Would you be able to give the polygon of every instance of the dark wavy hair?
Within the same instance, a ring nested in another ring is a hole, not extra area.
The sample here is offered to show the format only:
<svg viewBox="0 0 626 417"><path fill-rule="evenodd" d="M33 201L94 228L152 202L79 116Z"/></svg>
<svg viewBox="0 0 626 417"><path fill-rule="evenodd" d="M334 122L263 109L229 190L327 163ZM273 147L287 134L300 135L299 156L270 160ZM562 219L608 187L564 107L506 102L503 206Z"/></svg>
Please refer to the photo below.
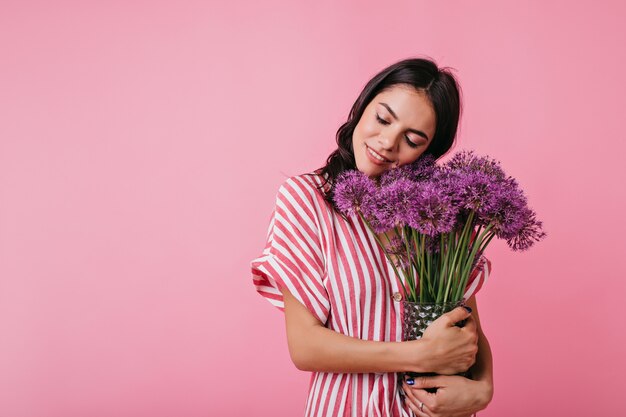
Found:
<svg viewBox="0 0 626 417"><path fill-rule="evenodd" d="M397 84L402 84L411 86L417 90L424 92L432 103L436 117L435 134L424 154L431 154L436 160L446 153L453 145L456 135L461 112L461 91L458 82L447 67L439 68L434 61L424 58L411 58L397 62L382 70L369 81L353 105L347 121L339 128L336 135L337 149L330 154L324 166L315 171L327 179L320 187L327 201L335 208L332 196L336 179L343 171L357 169L352 144L352 137L354 130L367 106L375 96Z"/></svg>

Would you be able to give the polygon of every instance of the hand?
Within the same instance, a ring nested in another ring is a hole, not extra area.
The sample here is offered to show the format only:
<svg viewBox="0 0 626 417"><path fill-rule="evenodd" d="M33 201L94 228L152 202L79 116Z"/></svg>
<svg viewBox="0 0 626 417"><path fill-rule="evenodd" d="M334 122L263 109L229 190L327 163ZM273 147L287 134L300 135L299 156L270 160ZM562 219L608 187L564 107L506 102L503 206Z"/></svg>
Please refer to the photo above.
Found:
<svg viewBox="0 0 626 417"><path fill-rule="evenodd" d="M414 385L408 385L406 381L411 377L406 376L402 386L406 396L405 401L411 410L419 417L469 417L474 413L487 407L493 396L493 387L485 382L472 380L458 376L439 376L414 378ZM434 394L425 390L427 388L438 388Z"/></svg>
<svg viewBox="0 0 626 417"><path fill-rule="evenodd" d="M431 354L427 361L429 368L428 372L433 372L444 375L452 375L467 371L475 362L478 349L478 335L476 323L469 312L463 307L458 307L442 315L430 324L424 332L421 340L427 342L429 346L428 350ZM464 327L456 327L456 323L466 319Z"/></svg>

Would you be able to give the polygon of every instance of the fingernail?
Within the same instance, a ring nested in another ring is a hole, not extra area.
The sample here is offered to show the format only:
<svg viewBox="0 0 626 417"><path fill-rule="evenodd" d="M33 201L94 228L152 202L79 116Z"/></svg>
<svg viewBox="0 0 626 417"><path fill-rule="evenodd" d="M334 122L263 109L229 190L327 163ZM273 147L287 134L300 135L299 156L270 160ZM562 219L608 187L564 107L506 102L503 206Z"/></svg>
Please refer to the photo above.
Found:
<svg viewBox="0 0 626 417"><path fill-rule="evenodd" d="M472 308L468 306L464 305L463 307L467 310L468 313L472 313Z"/></svg>
<svg viewBox="0 0 626 417"><path fill-rule="evenodd" d="M413 384L414 386L414 379L412 378L408 378L406 381L407 384L412 386Z"/></svg>

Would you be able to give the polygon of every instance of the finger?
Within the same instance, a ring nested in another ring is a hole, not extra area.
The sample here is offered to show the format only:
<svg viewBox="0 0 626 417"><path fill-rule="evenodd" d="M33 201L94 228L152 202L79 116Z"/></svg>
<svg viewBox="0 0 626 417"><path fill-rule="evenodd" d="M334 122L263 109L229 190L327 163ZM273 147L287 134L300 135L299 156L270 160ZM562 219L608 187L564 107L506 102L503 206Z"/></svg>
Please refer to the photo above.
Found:
<svg viewBox="0 0 626 417"><path fill-rule="evenodd" d="M455 323L459 322L469 317L471 313L471 307L467 306L459 306L449 312L442 315L440 319L446 320L449 327L455 326Z"/></svg>
<svg viewBox="0 0 626 417"><path fill-rule="evenodd" d="M417 401L412 391L413 391L410 386L407 385L406 382L403 382L402 384L402 388L405 394L405 395L409 401L410 402L415 402Z"/></svg>
<svg viewBox="0 0 626 417"><path fill-rule="evenodd" d="M414 394L414 390L404 382L403 382L402 386L404 391L406 394L405 402L408 406L417 416L422 417L430 417L427 411L428 411L426 405L416 398Z"/></svg>
<svg viewBox="0 0 626 417"><path fill-rule="evenodd" d="M424 411L421 411L419 407L411 403L407 403L408 406L411 411L418 417L432 417Z"/></svg>
<svg viewBox="0 0 626 417"><path fill-rule="evenodd" d="M466 326L471 326L476 327L476 321L474 317L470 314L465 320Z"/></svg>
<svg viewBox="0 0 626 417"><path fill-rule="evenodd" d="M477 326L476 322L472 316L470 315L465 321L463 327L464 329L468 329L472 331L472 332L476 332L477 330Z"/></svg>
<svg viewBox="0 0 626 417"><path fill-rule="evenodd" d="M414 389L410 390L416 404L424 403L423 410L435 409L436 395L428 392L422 389Z"/></svg>
<svg viewBox="0 0 626 417"><path fill-rule="evenodd" d="M445 379L441 376L431 376L429 377L422 377L412 378L408 377L406 380L408 385L412 386L413 388L420 389L433 388L437 388L441 387L445 385ZM409 382L411 379L414 383Z"/></svg>
<svg viewBox="0 0 626 417"><path fill-rule="evenodd" d="M432 417L426 412L426 408L424 405L424 409L423 411L421 410L420 409L419 405L415 405L412 403L408 403L408 406L414 414L418 417Z"/></svg>

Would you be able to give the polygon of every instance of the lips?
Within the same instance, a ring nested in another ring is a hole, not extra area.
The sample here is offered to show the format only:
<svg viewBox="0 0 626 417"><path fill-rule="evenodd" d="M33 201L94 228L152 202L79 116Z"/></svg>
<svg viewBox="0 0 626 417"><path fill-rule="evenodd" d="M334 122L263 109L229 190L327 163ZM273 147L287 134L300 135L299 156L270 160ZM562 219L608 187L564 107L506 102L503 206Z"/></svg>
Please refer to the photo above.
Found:
<svg viewBox="0 0 626 417"><path fill-rule="evenodd" d="M378 153L366 145L366 152L368 156L369 159L373 162L379 165L388 164L393 162Z"/></svg>

